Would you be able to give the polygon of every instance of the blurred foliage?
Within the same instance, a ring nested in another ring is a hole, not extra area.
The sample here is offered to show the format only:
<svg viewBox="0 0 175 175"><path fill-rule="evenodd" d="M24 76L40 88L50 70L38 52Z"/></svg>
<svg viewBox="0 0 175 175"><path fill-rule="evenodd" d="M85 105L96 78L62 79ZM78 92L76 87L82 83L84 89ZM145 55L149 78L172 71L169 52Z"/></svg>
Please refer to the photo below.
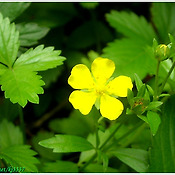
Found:
<svg viewBox="0 0 175 175"><path fill-rule="evenodd" d="M155 80L157 61L154 54L153 39L159 44L171 44L171 57L160 63L158 86L162 84L173 64L174 49L175 25L175 3L134 2L130 3L118 2L39 2L0 2L0 11L2 17L0 27L0 34L13 33L10 38L3 36L11 49L4 51L5 45L0 44L0 76L1 90L9 91L6 95L1 91L0 102L0 164L2 168L10 166L17 167L25 167L24 172L64 173L75 172L95 173L102 172L175 172L175 157L174 128L175 124L174 117L174 96L167 97L174 94L175 82L175 73L173 69L163 89L164 94L158 95L161 102L154 99ZM67 82L72 67L78 64L84 64L90 67L92 61L99 56L105 57L114 61L116 66L114 76L123 75L130 76L135 84L133 92L128 95L128 99L120 98L125 107L123 114L115 121L103 120L100 124L98 134L100 140L96 141L95 128L100 115L95 106L87 116L83 116L78 110L74 110L67 100L72 90ZM15 76L8 70L4 76L3 74L7 67L3 59L6 55L9 60L8 65L30 66L25 70L21 69L16 72ZM10 100L6 99L14 89L18 92L14 98ZM21 118L21 109L18 104L12 104L18 101L23 106L24 122ZM35 62L39 60L41 64L31 63L28 56L34 57ZM103 146L106 140L115 131L117 131L112 139ZM94 148L98 145L103 148L97 154ZM58 55L58 53L67 58L63 65L57 66L62 63L63 57ZM81 169L94 155L96 156L88 165ZM20 89L16 83L16 77L20 83ZM20 94L26 95L26 99L20 98ZM23 121L26 130L20 126ZM59 57L59 61L55 63L55 57ZM2 19L8 17L10 21ZM25 77L25 84L21 81ZM26 103L28 101L39 104Z"/></svg>

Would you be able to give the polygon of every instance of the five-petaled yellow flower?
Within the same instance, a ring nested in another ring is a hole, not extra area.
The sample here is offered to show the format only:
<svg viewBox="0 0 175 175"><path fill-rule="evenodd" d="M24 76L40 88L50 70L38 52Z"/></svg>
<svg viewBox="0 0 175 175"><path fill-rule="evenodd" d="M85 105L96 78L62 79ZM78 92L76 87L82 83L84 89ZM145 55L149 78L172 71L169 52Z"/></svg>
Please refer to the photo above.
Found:
<svg viewBox="0 0 175 175"><path fill-rule="evenodd" d="M113 61L109 59L105 58L98 57L92 62L91 69L91 73L89 70L86 65L80 64L74 66L71 72L71 74L68 80L68 84L74 88L75 89L79 89L72 92L69 98L70 103L72 104L75 109L79 109L79 110L82 114L87 115L91 110L93 105L98 101L100 101L100 112L102 116L107 118L111 120L114 120L120 116L124 108L122 103L117 99L114 97L126 97L127 95L127 91L128 87L131 91L133 86L131 79L129 78L131 77L123 76L119 76L110 81L110 79L115 69L115 65Z"/></svg>

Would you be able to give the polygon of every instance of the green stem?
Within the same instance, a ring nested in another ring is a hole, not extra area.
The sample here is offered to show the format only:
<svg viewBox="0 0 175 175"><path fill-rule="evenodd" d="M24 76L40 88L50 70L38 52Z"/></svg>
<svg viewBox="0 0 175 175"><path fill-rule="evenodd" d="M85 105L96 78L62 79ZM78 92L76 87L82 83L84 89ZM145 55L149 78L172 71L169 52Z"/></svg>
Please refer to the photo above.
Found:
<svg viewBox="0 0 175 175"><path fill-rule="evenodd" d="M174 61L167 75L162 84L160 88L159 94L161 94L167 81L173 70L175 66L175 62Z"/></svg>
<svg viewBox="0 0 175 175"><path fill-rule="evenodd" d="M126 119L127 118L123 119L120 123L108 137L106 140L98 149L102 149L108 142L115 134L123 124ZM85 169L84 168L88 166L96 157L97 156L97 152L95 152L92 156L90 160L89 158L89 162L88 160L81 168L80 166L79 172L83 172L81 171Z"/></svg>
<svg viewBox="0 0 175 175"><path fill-rule="evenodd" d="M25 128L24 117L22 108L19 104L18 106L19 115L20 123L21 130L23 134L23 140L25 144L26 141L26 135Z"/></svg>
<svg viewBox="0 0 175 175"><path fill-rule="evenodd" d="M158 96L158 76L160 64L160 60L158 60L157 65L156 73L155 78L155 91L154 100L157 100Z"/></svg>

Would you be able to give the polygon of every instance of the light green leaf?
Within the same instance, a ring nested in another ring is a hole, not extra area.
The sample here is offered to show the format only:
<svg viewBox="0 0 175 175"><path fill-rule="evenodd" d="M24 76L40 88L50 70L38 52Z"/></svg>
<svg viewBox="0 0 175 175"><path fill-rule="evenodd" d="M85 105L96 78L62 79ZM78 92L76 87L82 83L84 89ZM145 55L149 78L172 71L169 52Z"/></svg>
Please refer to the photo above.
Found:
<svg viewBox="0 0 175 175"><path fill-rule="evenodd" d="M23 108L27 103L27 101L29 101L33 103L39 103L39 98L37 94L41 94L43 93L43 89L44 88L40 87L44 85L44 83L41 79L41 76L37 75L37 73L36 72L32 72L29 70L25 68L17 68L13 69L10 69L5 72L1 77L0 84L2 85L1 88L4 92L5 90L5 96L6 98L10 98L10 101L13 103L19 103Z"/></svg>
<svg viewBox="0 0 175 175"><path fill-rule="evenodd" d="M139 90L143 84L143 83L137 74L135 72L134 76L135 84L136 82L137 91L139 91Z"/></svg>
<svg viewBox="0 0 175 175"><path fill-rule="evenodd" d="M17 56L19 45L19 33L15 28L15 24L10 24L10 22L8 18L3 19L3 17L0 12L0 62L3 63L9 67L12 67L12 65L14 62Z"/></svg>
<svg viewBox="0 0 175 175"><path fill-rule="evenodd" d="M146 109L147 110L151 110L156 108L163 104L163 102L159 101L153 101L152 103L151 101Z"/></svg>
<svg viewBox="0 0 175 175"><path fill-rule="evenodd" d="M78 168L76 164L72 162L66 161L58 161L54 162L44 163L44 165L42 169L42 172L47 173L78 173Z"/></svg>
<svg viewBox="0 0 175 175"><path fill-rule="evenodd" d="M103 53L102 56L111 59L115 62L116 68L115 75L125 75L131 77L133 80L135 72L142 80L151 70L155 69L156 65L156 59L155 61L153 57L150 57L150 55L145 44L141 41L136 40L132 39L124 39L120 40L115 40L114 42L110 43L109 43L107 47L103 49Z"/></svg>
<svg viewBox="0 0 175 175"><path fill-rule="evenodd" d="M144 83L140 88L137 94L137 97L144 97L146 91L146 87Z"/></svg>
<svg viewBox="0 0 175 175"><path fill-rule="evenodd" d="M10 146L15 145L23 144L23 137L22 133L19 128L19 127L13 125L13 123L9 122L8 121L4 119L0 124L0 150L1 150Z"/></svg>
<svg viewBox="0 0 175 175"><path fill-rule="evenodd" d="M175 35L175 25L174 21L175 15L175 4L173 3L159 3L155 2L157 3L153 3L153 5L151 9L151 12L153 17L153 21L160 36L161 42L165 43L169 41L168 37L168 33L172 33L170 34Z"/></svg>
<svg viewBox="0 0 175 175"><path fill-rule="evenodd" d="M19 57L16 61L14 65L14 68L18 67L22 67L29 68L34 71L40 71L47 70L47 69L56 67L59 65L63 64L63 62L65 59L64 57L60 56L61 51L54 51L54 48L52 47L48 47L44 48L44 45L39 45L34 49L30 49Z"/></svg>
<svg viewBox="0 0 175 175"><path fill-rule="evenodd" d="M31 46L38 43L38 40L42 38L49 32L49 28L45 27L41 27L36 23L20 23L22 24L17 24L16 27L19 32L20 47L21 46Z"/></svg>
<svg viewBox="0 0 175 175"><path fill-rule="evenodd" d="M2 75L8 68L4 65L0 63L0 75Z"/></svg>
<svg viewBox="0 0 175 175"><path fill-rule="evenodd" d="M0 11L3 15L5 17L10 17L8 18L12 21L17 17L25 10L29 7L30 3L26 2L14 2L16 3L12 2L1 2L0 5Z"/></svg>
<svg viewBox="0 0 175 175"><path fill-rule="evenodd" d="M175 101L175 97L174 95L161 107L163 107L162 111L161 120L162 121L159 127L157 134L153 137L152 144L150 151L149 157L150 161L150 168L149 172L154 173L152 172L161 173L170 173L175 172L175 116L174 118L175 110L175 106L174 108Z"/></svg>
<svg viewBox="0 0 175 175"><path fill-rule="evenodd" d="M48 148L52 148L53 150L53 152L65 152L63 153L70 152L79 152L89 150L94 148L87 140L81 137L70 135L54 135L56 136L49 139L45 140L39 142L40 145L45 147Z"/></svg>
<svg viewBox="0 0 175 175"><path fill-rule="evenodd" d="M117 148L113 153L116 157L129 166L133 169L138 172L141 172L142 173L147 171L148 167L148 152L144 150L131 148Z"/></svg>
<svg viewBox="0 0 175 175"><path fill-rule="evenodd" d="M147 117L150 128L153 135L153 137L156 133L158 129L161 122L161 120L159 116L156 112L150 111L147 112Z"/></svg>
<svg viewBox="0 0 175 175"><path fill-rule="evenodd" d="M115 29L123 34L128 37L133 39L142 40L142 42L150 44L152 44L152 41L154 37L155 39L155 34L153 29L152 27L146 20L143 16L140 16L140 17L135 14L131 12L121 11L121 12L113 10L108 14L106 16L107 20L111 26L115 28Z"/></svg>
<svg viewBox="0 0 175 175"><path fill-rule="evenodd" d="M11 146L6 148L1 151L0 152L0 159L3 159L9 164L13 167L20 167L25 168L24 172L37 172L37 168L35 164L39 164L39 161L33 156L36 155L36 154L37 153L30 149L30 146L26 145L14 145L16 146Z"/></svg>

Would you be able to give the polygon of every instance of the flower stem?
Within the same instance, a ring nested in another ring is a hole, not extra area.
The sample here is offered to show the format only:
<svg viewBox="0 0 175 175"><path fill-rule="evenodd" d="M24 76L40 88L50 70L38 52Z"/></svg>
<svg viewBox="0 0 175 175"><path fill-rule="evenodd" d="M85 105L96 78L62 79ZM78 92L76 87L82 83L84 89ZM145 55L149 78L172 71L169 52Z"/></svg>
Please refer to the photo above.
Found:
<svg viewBox="0 0 175 175"><path fill-rule="evenodd" d="M155 89L154 100L157 100L158 96L158 76L160 64L160 60L158 60L157 65L156 73L155 78Z"/></svg>
<svg viewBox="0 0 175 175"><path fill-rule="evenodd" d="M25 128L24 117L22 108L19 104L18 106L18 110L19 114L20 124L21 130L23 134L23 140L25 144L26 141L26 137Z"/></svg>
<svg viewBox="0 0 175 175"><path fill-rule="evenodd" d="M108 137L104 143L97 149L100 149L101 150L108 142L115 134L119 129L122 125L126 119L127 118L123 119L120 123L121 124L117 126L114 130ZM97 156L97 152L95 152L92 156L90 160L89 158L89 162L88 160L81 168L80 166L79 172L83 172L81 171L85 169L84 168L88 166Z"/></svg>
<svg viewBox="0 0 175 175"><path fill-rule="evenodd" d="M162 84L160 88L159 94L161 94L167 81L173 70L175 66L175 61L174 61L167 75Z"/></svg>

